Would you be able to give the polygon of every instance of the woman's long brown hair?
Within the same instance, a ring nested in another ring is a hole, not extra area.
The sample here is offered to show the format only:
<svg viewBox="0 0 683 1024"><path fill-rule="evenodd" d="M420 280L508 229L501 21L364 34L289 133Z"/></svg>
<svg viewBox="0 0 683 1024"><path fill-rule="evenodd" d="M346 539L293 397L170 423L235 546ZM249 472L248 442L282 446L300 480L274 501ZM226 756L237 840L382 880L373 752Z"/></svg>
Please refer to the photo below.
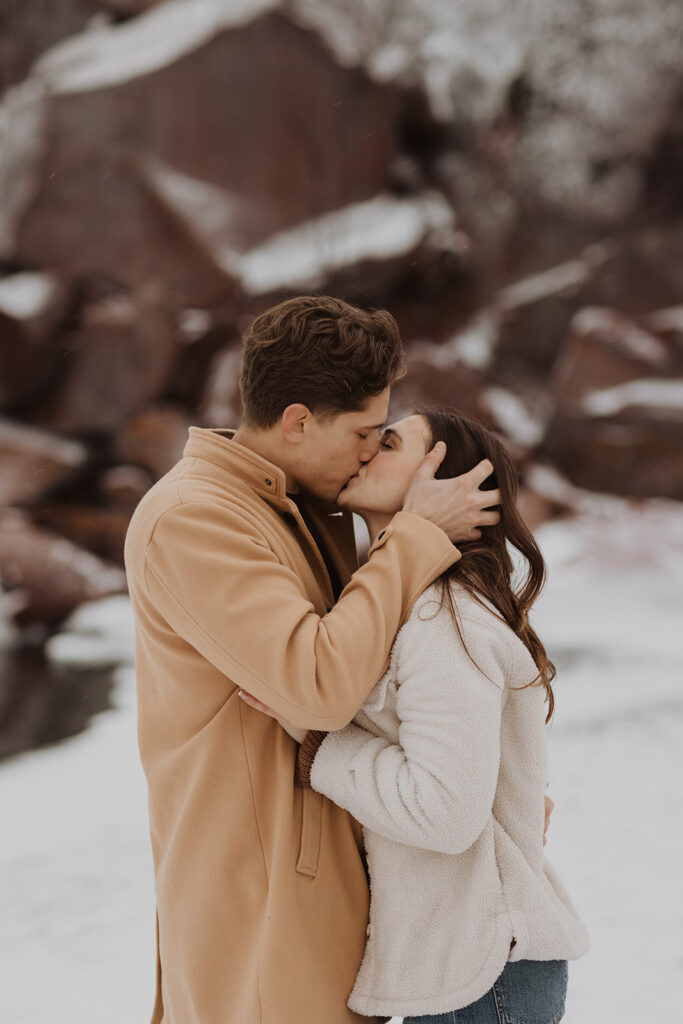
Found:
<svg viewBox="0 0 683 1024"><path fill-rule="evenodd" d="M492 432L476 421L449 410L426 406L416 410L428 423L432 445L439 441L445 442L448 451L436 474L437 478L453 477L468 472L483 459L490 459L495 472L481 484L481 490L500 489L500 523L482 528L480 539L456 543L462 558L444 572L437 581L442 591L442 603L449 608L461 639L465 644L450 584L455 580L478 600L487 599L528 649L538 669L538 675L526 685L543 685L548 705L547 722L552 717L554 698L551 684L556 668L548 658L544 646L529 623L528 614L545 583L545 564L539 548L517 509L518 475L514 462L505 447ZM514 566L509 547L516 549L524 560L523 578L518 582L513 581Z"/></svg>

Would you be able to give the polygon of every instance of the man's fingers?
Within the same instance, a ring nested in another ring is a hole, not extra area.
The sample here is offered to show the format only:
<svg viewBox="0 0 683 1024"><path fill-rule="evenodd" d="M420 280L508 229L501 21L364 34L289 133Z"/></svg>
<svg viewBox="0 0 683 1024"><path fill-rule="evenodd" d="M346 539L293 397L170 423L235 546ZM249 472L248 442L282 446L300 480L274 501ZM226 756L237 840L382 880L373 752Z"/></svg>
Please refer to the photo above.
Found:
<svg viewBox="0 0 683 1024"><path fill-rule="evenodd" d="M489 511L482 511L478 516L478 524L482 526L495 525L500 521L500 514L494 510Z"/></svg>
<svg viewBox="0 0 683 1024"><path fill-rule="evenodd" d="M272 709L245 691L238 691L238 696L247 704L257 710L271 717L275 717Z"/></svg>
<svg viewBox="0 0 683 1024"><path fill-rule="evenodd" d="M499 489L495 489L490 491L479 491L480 501L480 507L488 509L501 504L501 495Z"/></svg>
<svg viewBox="0 0 683 1024"><path fill-rule="evenodd" d="M438 442L427 454L421 465L418 468L415 475L424 478L433 478L435 475L446 453L446 446L444 442Z"/></svg>
<svg viewBox="0 0 683 1024"><path fill-rule="evenodd" d="M493 465L490 460L484 459L464 476L468 477L474 487L479 487L479 485L493 473L494 469ZM489 493L498 495L498 502L500 499L500 494L496 490Z"/></svg>

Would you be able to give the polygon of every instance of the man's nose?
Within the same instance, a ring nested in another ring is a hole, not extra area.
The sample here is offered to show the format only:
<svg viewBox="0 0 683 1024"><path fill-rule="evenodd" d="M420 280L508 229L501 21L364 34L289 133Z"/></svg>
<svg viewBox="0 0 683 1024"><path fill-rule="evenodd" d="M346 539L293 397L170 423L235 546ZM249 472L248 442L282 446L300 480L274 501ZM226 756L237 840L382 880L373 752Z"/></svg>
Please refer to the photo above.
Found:
<svg viewBox="0 0 683 1024"><path fill-rule="evenodd" d="M370 461L376 455L379 450L379 437L372 437L374 438L369 438L364 442L361 450L359 453L359 458L361 462L366 463Z"/></svg>

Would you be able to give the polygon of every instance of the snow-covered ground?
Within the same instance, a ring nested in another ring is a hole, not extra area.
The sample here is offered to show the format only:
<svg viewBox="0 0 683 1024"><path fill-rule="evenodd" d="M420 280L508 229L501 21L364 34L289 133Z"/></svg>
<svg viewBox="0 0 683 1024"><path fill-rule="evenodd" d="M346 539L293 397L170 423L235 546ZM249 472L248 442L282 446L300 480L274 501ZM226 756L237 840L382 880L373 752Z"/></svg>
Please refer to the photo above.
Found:
<svg viewBox="0 0 683 1024"><path fill-rule="evenodd" d="M683 905L680 872L683 855L679 786L683 732L683 509L671 503L651 502L636 506L613 499L588 503L578 519L545 525L538 535L550 566L550 581L535 620L558 666L556 722L551 728L551 792L556 804L547 853L560 870L590 928L593 950L571 968L567 1024L645 1024L674 1019L683 987ZM106 661L117 652L125 662L118 671L113 710L99 715L85 734L0 764L0 809L3 831L0 856L0 1019L6 1024L146 1024L151 1007L154 967L152 878L147 839L144 784L136 756L130 613L126 600L117 598L80 611L70 634L56 640L51 654L62 661Z"/></svg>

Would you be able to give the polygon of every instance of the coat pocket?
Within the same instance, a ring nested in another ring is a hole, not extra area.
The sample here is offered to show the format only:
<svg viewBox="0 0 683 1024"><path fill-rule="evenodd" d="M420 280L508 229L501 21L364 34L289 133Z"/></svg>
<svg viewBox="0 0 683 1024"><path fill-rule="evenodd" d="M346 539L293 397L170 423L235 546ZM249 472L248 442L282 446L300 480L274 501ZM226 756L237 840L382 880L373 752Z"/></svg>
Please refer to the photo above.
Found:
<svg viewBox="0 0 683 1024"><path fill-rule="evenodd" d="M322 821L322 807L323 795L308 787L302 790L302 814L300 848L296 871L310 877L315 877L317 873L320 852Z"/></svg>

